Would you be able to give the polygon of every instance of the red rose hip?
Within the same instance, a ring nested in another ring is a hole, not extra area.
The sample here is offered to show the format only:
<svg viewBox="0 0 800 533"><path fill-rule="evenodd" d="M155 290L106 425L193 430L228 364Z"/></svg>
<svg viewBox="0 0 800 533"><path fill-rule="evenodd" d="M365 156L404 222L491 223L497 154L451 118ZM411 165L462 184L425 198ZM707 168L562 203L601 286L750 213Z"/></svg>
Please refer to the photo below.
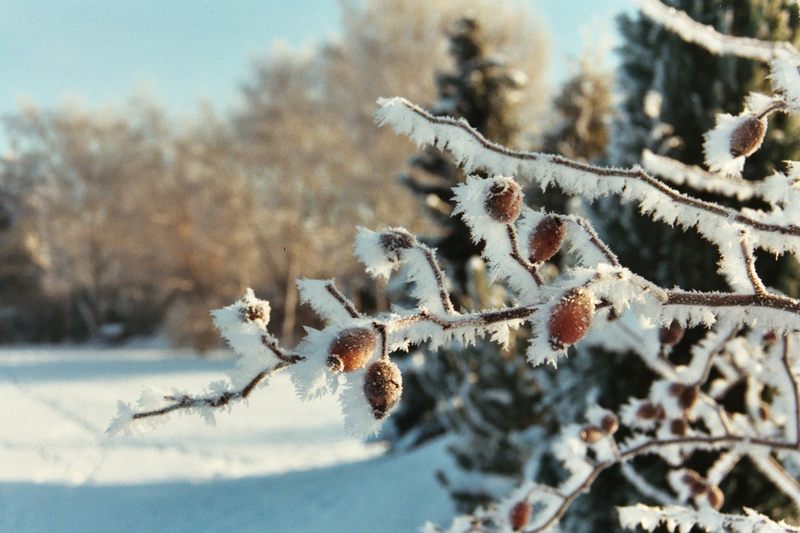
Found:
<svg viewBox="0 0 800 533"><path fill-rule="evenodd" d="M375 347L376 339L374 332L370 329L359 327L353 327L341 331L330 345L329 352L328 365L333 372L351 372L363 368L371 356Z"/></svg>
<svg viewBox="0 0 800 533"><path fill-rule="evenodd" d="M554 307L547 324L549 336L551 343L557 346L567 346L577 343L586 335L591 324L594 311L594 305L592 297L588 290L581 288L576 288L568 292Z"/></svg>

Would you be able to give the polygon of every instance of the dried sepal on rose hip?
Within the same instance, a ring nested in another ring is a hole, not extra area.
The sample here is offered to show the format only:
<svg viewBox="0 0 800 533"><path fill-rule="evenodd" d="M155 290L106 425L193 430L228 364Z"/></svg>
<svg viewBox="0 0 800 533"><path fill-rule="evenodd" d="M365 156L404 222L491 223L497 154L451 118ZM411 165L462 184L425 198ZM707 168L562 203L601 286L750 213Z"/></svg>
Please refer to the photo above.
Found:
<svg viewBox="0 0 800 533"><path fill-rule="evenodd" d="M365 396L373 411L374 417L379 420L385 417L389 410L399 401L402 391L402 377L399 369L396 364L386 359L381 359L372 364L366 371L363 388Z"/></svg>
<svg viewBox="0 0 800 533"><path fill-rule="evenodd" d="M351 372L364 367L374 351L376 343L376 335L371 329L360 327L353 327L342 330L331 343L327 363L332 372Z"/></svg>
<svg viewBox="0 0 800 533"><path fill-rule="evenodd" d="M532 510L531 504L526 500L521 500L513 505L509 511L509 523L513 531L519 531L530 521Z"/></svg>
<svg viewBox="0 0 800 533"><path fill-rule="evenodd" d="M750 115L742 119L742 120L733 131L730 138L730 152L732 156L737 157L743 156L748 157L759 149L765 137L767 127L765 119L761 119L754 115Z"/></svg>
<svg viewBox="0 0 800 533"><path fill-rule="evenodd" d="M541 263L549 260L558 252L562 245L566 234L566 224L559 218L555 216L545 216L531 232L528 240L529 254L529 260L533 263Z"/></svg>
<svg viewBox="0 0 800 533"><path fill-rule="evenodd" d="M585 336L590 327L595 308L592 295L587 289L580 287L568 291L553 308L547 324L550 343L557 349L575 344Z"/></svg>
<svg viewBox="0 0 800 533"><path fill-rule="evenodd" d="M242 321L248 323L258 322L265 326L269 322L271 309L267 301L256 298L252 290L248 289L243 297L239 300L239 312Z"/></svg>
<svg viewBox="0 0 800 533"><path fill-rule="evenodd" d="M508 224L515 221L520 215L523 203L523 195L520 187L513 179L507 178L495 178L486 193L486 197L484 201L484 207L488 215L495 221Z"/></svg>

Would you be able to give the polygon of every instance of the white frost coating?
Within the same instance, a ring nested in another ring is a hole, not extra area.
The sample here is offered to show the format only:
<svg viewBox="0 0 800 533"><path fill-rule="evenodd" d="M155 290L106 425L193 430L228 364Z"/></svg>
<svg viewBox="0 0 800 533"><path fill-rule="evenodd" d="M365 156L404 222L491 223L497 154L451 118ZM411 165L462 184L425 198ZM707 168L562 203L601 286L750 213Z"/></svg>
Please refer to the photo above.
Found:
<svg viewBox="0 0 800 533"><path fill-rule="evenodd" d="M770 65L770 78L775 91L781 93L789 104L796 110L800 109L800 72L797 71L800 66L800 57L775 58Z"/></svg>
<svg viewBox="0 0 800 533"><path fill-rule="evenodd" d="M376 435L380 429L382 421L376 419L364 393L364 382L366 374L366 368L355 372L346 373L343 378L342 391L339 399L344 420L344 427L348 434L360 438Z"/></svg>
<svg viewBox="0 0 800 533"><path fill-rule="evenodd" d="M786 174L777 172L767 178L761 183L759 187L765 200L783 208L782 212L774 205L773 212L777 217L784 217L789 223L796 223L800 214L800 163L789 160L786 164L787 170Z"/></svg>
<svg viewBox="0 0 800 533"><path fill-rule="evenodd" d="M782 467L780 463L767 454L761 454L755 453L747 455L750 459L764 475L780 489L783 493L791 498L796 506L800 505L800 483Z"/></svg>
<svg viewBox="0 0 800 533"><path fill-rule="evenodd" d="M711 485L718 485L722 481L741 459L741 455L736 452L727 452L720 455L711 467L706 474L706 478Z"/></svg>
<svg viewBox="0 0 800 533"><path fill-rule="evenodd" d="M466 182L453 188L456 207L453 212L453 216L460 215L469 228L473 242L485 242L482 254L488 265L491 278L507 282L523 304L532 302L537 292L537 286L530 272L522 265L511 257L513 250L508 231L507 224L493 219L486 210L485 203L493 186L515 187L513 178L500 176L490 179L483 179L478 176L469 176Z"/></svg>
<svg viewBox="0 0 800 533"><path fill-rule="evenodd" d="M756 92L750 92L745 99L745 109L753 114L760 116L769 112L770 109L777 105L781 105L785 102L783 98L768 95Z"/></svg>
<svg viewBox="0 0 800 533"><path fill-rule="evenodd" d="M437 273L431 263L432 258L435 262L435 251L420 243L413 248L403 250L402 257L405 264L408 279L414 283L410 295L417 300L419 306L427 308L436 313L447 313L442 300ZM441 272L441 281L447 288L447 280Z"/></svg>
<svg viewBox="0 0 800 533"><path fill-rule="evenodd" d="M735 130L747 120L754 116L750 113L745 113L735 116L725 113L716 115L714 128L705 134L703 148L705 156L705 161L711 171L720 173L727 176L739 177L744 167L745 156L736 156L731 153L731 139Z"/></svg>
<svg viewBox="0 0 800 533"><path fill-rule="evenodd" d="M759 190L753 183L740 177L724 177L709 172L697 166L690 166L671 158L653 153L645 148L642 153L642 164L647 171L657 175L677 185L686 185L697 191L718 193L742 201L747 200L757 195Z"/></svg>
<svg viewBox="0 0 800 533"><path fill-rule="evenodd" d="M336 390L338 381L337 375L331 372L328 366L327 360L330 355L330 347L341 329L337 326L330 326L322 330L318 330L306 327L306 336L297 347L298 353L302 354L306 359L289 367L288 371L299 397L303 399L313 399Z"/></svg>
<svg viewBox="0 0 800 533"><path fill-rule="evenodd" d="M702 24L694 20L684 12L665 5L658 0L634 0L642 13L661 25L680 36L685 41L699 45L715 55L731 55L766 62L777 57L798 57L798 52L790 44L782 42L767 42L751 38L737 37L721 34L711 26Z"/></svg>
<svg viewBox="0 0 800 533"><path fill-rule="evenodd" d="M721 513L708 508L698 510L687 507L678 506L653 507L640 504L632 506L617 507L621 526L627 529L635 529L640 526L647 531L653 531L658 525L663 523L671 531L677 530L681 533L688 533L695 526L710 532L725 531L740 533L756 532L761 533L785 533L800 532L798 528L790 526L784 522L776 523L765 516L761 515L750 509L744 508L745 515L737 515Z"/></svg>
<svg viewBox="0 0 800 533"><path fill-rule="evenodd" d="M324 319L328 324L342 324L352 322L353 319L344 304L331 293L329 288L335 288L333 280L323 280L301 279L296 282L301 301L311 306L317 315ZM348 304L352 307L352 305L348 300Z"/></svg>

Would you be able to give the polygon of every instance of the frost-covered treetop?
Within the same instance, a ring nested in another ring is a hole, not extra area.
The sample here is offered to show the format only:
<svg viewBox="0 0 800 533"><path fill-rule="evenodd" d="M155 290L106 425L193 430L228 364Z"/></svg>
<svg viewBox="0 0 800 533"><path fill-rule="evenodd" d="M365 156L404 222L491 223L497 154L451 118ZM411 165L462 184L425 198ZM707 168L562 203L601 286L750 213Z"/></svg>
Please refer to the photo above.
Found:
<svg viewBox="0 0 800 533"><path fill-rule="evenodd" d="M520 530L532 532L553 529L575 500L608 468L617 466L644 497L660 506L635 505L619 509L621 526L651 530L662 523L672 530L798 531L750 510L727 509L720 483L745 457L800 508L800 420L798 378L800 354L800 302L764 285L755 266L755 249L800 256L800 166L794 163L756 183L737 177L748 157L761 146L771 113L800 111L800 55L790 46L724 36L655 0L637 0L645 13L685 38L712 51L771 62L775 95L750 95L740 116L720 115L705 140L707 170L691 167L655 154L643 153L643 166L626 169L598 167L556 155L511 150L488 141L464 121L434 116L402 98L380 99L377 120L422 145L431 145L449 153L472 176L454 189L455 215L463 219L475 241L483 243L483 256L495 281L509 289L514 304L496 309L456 309L449 294L447 274L438 264L436 252L403 228L358 229L354 251L373 278L397 276L410 282L410 304L372 315L363 313L329 280L299 280L300 296L326 323L321 330L307 328L305 338L294 348L283 347L269 331L270 306L248 290L240 300L211 314L223 337L240 358L228 381L212 384L204 394L147 392L135 407L123 403L110 430L128 430L172 412L191 410L210 417L213 410L244 399L276 372L286 370L303 399L332 393L340 398L345 426L356 436L375 434L402 396L402 375L392 355L425 343L434 348L471 344L485 336L504 348L513 334L529 338L525 354L531 365L556 364L577 343L636 353L657 376L645 397L632 397L616 412L594 404L582 419L563 427L551 450L568 474L556 487L528 481L493 506L456 519L449 531ZM555 188L591 201L611 194L636 205L652 219L696 231L720 252L719 271L731 286L728 292L701 292L659 286L625 268L584 217L541 212L526 206L521 181ZM673 184L745 199L758 197L770 206L768 210L734 209L681 192ZM672 363L668 356L687 328L698 326L707 330L684 366ZM664 479L648 479L637 471L633 459L645 455L660 457L669 471ZM688 468L686 462L700 449L717 457L704 473ZM745 386L744 407L733 409L725 399L739 384ZM559 251L572 256L567 269L542 268Z"/></svg>

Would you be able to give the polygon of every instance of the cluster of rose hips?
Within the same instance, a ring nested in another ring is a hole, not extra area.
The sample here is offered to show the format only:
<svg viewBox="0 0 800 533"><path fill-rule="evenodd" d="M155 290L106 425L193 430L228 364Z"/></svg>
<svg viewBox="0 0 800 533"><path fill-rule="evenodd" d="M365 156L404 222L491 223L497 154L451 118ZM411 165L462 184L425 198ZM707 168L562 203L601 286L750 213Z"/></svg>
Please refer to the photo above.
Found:
<svg viewBox="0 0 800 533"><path fill-rule="evenodd" d="M331 343L327 361L328 367L333 373L352 372L363 369L373 354L377 341L377 336L373 330L362 327L353 327L342 330ZM386 358L382 358L370 365L366 372L363 387L365 397L372 408L374 417L379 420L385 417L388 412L399 400L402 390L402 379L400 371L396 364Z"/></svg>

